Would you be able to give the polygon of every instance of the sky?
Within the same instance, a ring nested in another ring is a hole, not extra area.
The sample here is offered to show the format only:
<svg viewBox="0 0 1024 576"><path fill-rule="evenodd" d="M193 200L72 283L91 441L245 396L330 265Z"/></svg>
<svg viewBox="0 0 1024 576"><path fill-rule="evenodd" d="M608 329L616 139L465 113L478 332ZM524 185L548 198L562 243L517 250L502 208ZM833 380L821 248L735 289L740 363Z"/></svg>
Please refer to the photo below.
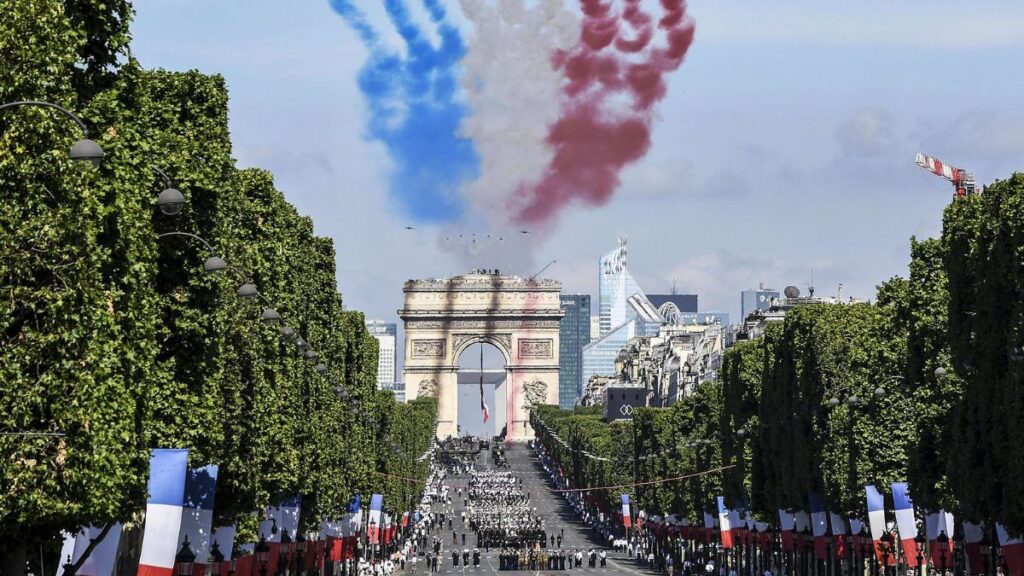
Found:
<svg viewBox="0 0 1024 576"><path fill-rule="evenodd" d="M444 237L463 231L489 232L486 216L459 225L414 223L395 197L395 160L367 126L373 111L360 89L359 74L371 52L327 0L139 0L133 32L133 52L145 67L223 74L230 91L230 129L238 165L269 169L291 203L314 220L316 233L335 239L339 286L347 308L365 311L368 317L397 322L405 279L457 275L479 265L528 276L557 259L544 275L561 281L565 292L597 293L597 261L623 234L629 238L629 268L647 293L669 292L674 282L680 292L699 294L701 310L722 310L739 317L740 291L759 285L807 287L812 275L819 294L834 295L841 282L844 296L873 299L876 285L894 275L906 275L910 237L936 236L953 189L914 164L915 153L923 152L974 172L982 184L1024 168L1024 34L1024 5L1007 1L906 3L691 0L688 10L696 25L695 38L681 66L667 75L667 94L653 109L650 152L625 168L612 198L600 207L572 205L542 233L503 240L511 249L486 262L446 248ZM349 0L363 9L383 44L402 51L400 36L390 25L378 0ZM452 22L472 45L475 31L457 1L443 0ZM436 44L438 36L419 0L410 0L413 18ZM514 112L535 124L546 117L531 108ZM578 14L575 1L566 0L565 9Z"/></svg>

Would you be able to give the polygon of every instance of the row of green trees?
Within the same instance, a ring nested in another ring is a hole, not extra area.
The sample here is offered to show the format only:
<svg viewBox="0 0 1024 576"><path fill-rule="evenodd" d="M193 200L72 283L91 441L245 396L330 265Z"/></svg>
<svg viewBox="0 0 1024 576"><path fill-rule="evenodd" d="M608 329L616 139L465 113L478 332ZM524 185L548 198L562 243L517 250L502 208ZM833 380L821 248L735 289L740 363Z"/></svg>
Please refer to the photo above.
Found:
<svg viewBox="0 0 1024 576"><path fill-rule="evenodd" d="M76 125L48 109L21 107L0 112L0 264L4 312L0 317L0 543L14 551L26 544L56 540L60 529L134 519L144 507L149 451L153 447L189 447L191 465L220 464L215 524L239 523L239 539L252 539L258 518L281 494L304 494L302 521L312 527L322 518L340 516L353 495L380 491L398 511L414 499L415 484L382 476L426 477L426 463L415 460L431 443L437 406L430 400L396 405L391 393L376 391L377 341L366 331L362 314L344 309L338 291L332 240L314 235L312 220L297 213L264 170L236 168L228 130L228 93L221 76L145 70L130 55L128 29L133 11L127 2L103 0L13 0L0 14L0 101L41 100L61 104L82 116L107 156L96 172L74 170L66 152L78 135ZM244 279L253 283L329 369L321 375L277 326L260 323L261 305L234 293ZM185 211L171 218L152 206L162 184L154 169L168 173L188 200ZM208 253L202 244L182 236L157 237L176 230L203 237L238 273L208 274L202 268Z"/></svg>
<svg viewBox="0 0 1024 576"><path fill-rule="evenodd" d="M632 462L637 482L676 477L690 472L727 467L719 474L638 487L633 493L640 509L699 517L702 510L714 510L713 496L722 494L730 505L748 505L760 519L775 523L777 509L806 509L809 492L822 494L830 510L859 518L866 518L864 485L909 481L915 503L926 510L944 509L973 522L1004 523L1012 534L1024 532L1024 417L1024 174L987 186L983 194L955 199L946 210L941 239L912 240L909 275L880 284L875 303L847 305L810 305L792 309L782 322L770 325L762 339L737 344L728 350L717 381L700 384L691 396L667 409L638 409L632 423L603 424L599 417L548 409L535 411L541 441L571 472L570 481L581 487L617 484ZM565 449L552 435L571 441ZM594 453L599 460L582 454L576 448ZM621 489L601 496L612 500Z"/></svg>

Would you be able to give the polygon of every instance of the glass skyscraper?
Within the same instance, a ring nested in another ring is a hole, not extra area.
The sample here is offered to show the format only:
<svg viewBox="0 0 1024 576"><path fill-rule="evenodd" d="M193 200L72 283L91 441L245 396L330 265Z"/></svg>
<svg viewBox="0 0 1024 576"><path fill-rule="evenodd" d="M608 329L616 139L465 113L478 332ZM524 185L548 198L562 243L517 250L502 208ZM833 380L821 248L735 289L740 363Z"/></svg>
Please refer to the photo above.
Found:
<svg viewBox="0 0 1024 576"><path fill-rule="evenodd" d="M572 409L580 393L582 380L583 347L590 343L591 329L590 324L591 296L582 294L561 294L560 299L564 315L560 322L559 379L559 406L564 409Z"/></svg>
<svg viewBox="0 0 1024 576"><path fill-rule="evenodd" d="M637 294L646 297L627 269L627 241L626 237L620 237L617 248L601 257L599 264L599 295L600 317L600 336L604 336L617 327L636 317L636 311L626 302L630 297Z"/></svg>

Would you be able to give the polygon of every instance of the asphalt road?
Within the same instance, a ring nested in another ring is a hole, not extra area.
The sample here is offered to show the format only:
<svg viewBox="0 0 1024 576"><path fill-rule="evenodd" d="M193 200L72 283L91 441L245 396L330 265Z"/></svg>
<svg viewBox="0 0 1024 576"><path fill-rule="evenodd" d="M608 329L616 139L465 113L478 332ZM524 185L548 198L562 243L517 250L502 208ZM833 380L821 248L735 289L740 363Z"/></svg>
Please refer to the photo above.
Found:
<svg viewBox="0 0 1024 576"><path fill-rule="evenodd" d="M562 549L567 551L578 549L583 550L607 548L608 543L601 541L599 535L581 523L562 496L551 491L553 486L531 449L521 444L506 445L506 454L510 470L523 480L523 489L530 493L531 503L544 520L547 535L563 533ZM464 490L461 496L455 489L451 489L451 497L454 514L453 529L449 530L446 523L443 529L432 532L431 536L437 535L441 540L443 565L438 569L441 574L465 574L475 576L499 572L498 550L492 549L488 552L481 549L481 566L459 566L454 568L451 561L452 531L456 531L458 544L453 547L461 552L466 547L472 552L476 543L475 533L460 523L459 516L463 508ZM607 567L588 568L585 556L582 568L562 571L538 571L533 574L549 573L567 576L573 574L629 574L635 576L652 576L657 574L623 555L608 549ZM478 469L491 468L490 451L482 451L477 457L476 465ZM446 481L454 486L468 484L468 476L450 476ZM412 571L418 574L430 574L421 555ZM462 533L466 537L466 545L462 544ZM435 510L440 510L441 506L435 506Z"/></svg>

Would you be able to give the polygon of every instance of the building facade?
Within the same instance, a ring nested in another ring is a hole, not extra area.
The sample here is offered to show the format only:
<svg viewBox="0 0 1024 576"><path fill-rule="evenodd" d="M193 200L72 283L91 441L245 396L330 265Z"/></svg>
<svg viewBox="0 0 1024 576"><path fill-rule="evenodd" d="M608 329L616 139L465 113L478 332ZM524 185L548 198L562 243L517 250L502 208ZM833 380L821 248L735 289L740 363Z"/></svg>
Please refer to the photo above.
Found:
<svg viewBox="0 0 1024 576"><path fill-rule="evenodd" d="M756 310L766 311L771 305L772 301L780 297L780 293L776 290L762 286L757 289L746 290L741 292L741 315L740 322L745 322L748 316Z"/></svg>
<svg viewBox="0 0 1024 576"><path fill-rule="evenodd" d="M380 320L367 320L366 324L367 330L379 341L379 352L377 374L377 389L393 390L401 386L397 386L396 355L397 323L390 323Z"/></svg>
<svg viewBox="0 0 1024 576"><path fill-rule="evenodd" d="M571 409L575 404L582 386L582 372L583 348L590 343L591 333L591 296L584 294L562 294L560 300L564 315L560 322L559 387L559 405L564 409Z"/></svg>

